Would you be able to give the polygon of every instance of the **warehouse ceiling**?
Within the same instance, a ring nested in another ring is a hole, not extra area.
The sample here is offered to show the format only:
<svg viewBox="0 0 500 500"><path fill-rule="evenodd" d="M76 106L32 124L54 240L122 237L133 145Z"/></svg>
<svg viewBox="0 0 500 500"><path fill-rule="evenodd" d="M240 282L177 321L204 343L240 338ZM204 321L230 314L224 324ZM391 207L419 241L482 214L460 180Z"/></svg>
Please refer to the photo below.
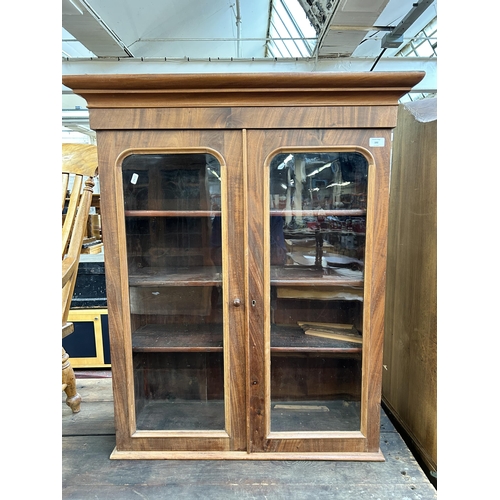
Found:
<svg viewBox="0 0 500 500"><path fill-rule="evenodd" d="M437 38L437 0L99 0L62 0L62 74L123 73L210 72L333 71L396 71L423 70L427 75L419 85L418 92L436 92ZM63 86L63 109L77 109L86 105ZM75 132L81 125L73 114L63 122Z"/></svg>
<svg viewBox="0 0 500 500"><path fill-rule="evenodd" d="M63 61L85 58L143 59L152 58L175 59L218 59L337 58L355 57L368 58L388 57L394 55L403 43L407 43L421 31L436 15L436 0L299 0L62 0Z"/></svg>

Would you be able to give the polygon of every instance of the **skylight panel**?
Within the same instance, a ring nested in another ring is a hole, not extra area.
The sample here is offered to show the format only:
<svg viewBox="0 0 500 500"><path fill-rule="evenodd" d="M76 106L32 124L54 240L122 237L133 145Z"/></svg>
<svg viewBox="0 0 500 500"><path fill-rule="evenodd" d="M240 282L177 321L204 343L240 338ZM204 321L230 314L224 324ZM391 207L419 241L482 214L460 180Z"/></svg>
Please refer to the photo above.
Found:
<svg viewBox="0 0 500 500"><path fill-rule="evenodd" d="M437 18L434 18L431 22L405 45L401 49L395 56L410 57L437 57Z"/></svg>
<svg viewBox="0 0 500 500"><path fill-rule="evenodd" d="M432 58L437 57L437 16L423 29L395 54L396 56L403 57L424 57ZM412 101L423 99L430 97L434 97L437 93L427 93L409 92L398 101L402 103Z"/></svg>
<svg viewBox="0 0 500 500"><path fill-rule="evenodd" d="M317 40L316 32L308 20L302 7L297 0L273 0L271 16L269 27L269 39L267 44L268 56L285 58L310 57L312 53Z"/></svg>
<svg viewBox="0 0 500 500"><path fill-rule="evenodd" d="M62 27L62 57L96 57L94 53L89 50L80 42L72 35L66 30Z"/></svg>

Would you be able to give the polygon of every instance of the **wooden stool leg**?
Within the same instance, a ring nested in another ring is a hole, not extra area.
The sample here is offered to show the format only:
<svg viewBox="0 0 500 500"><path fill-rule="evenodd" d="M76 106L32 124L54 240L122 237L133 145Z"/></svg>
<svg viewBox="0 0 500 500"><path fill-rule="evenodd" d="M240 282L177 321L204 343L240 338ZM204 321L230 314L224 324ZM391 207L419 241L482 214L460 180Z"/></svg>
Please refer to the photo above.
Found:
<svg viewBox="0 0 500 500"><path fill-rule="evenodd" d="M62 379L63 389L67 396L66 403L72 410L74 414L80 411L81 396L77 393L76 388L76 381L74 372L69 360L69 356L66 352L64 348L62 348Z"/></svg>

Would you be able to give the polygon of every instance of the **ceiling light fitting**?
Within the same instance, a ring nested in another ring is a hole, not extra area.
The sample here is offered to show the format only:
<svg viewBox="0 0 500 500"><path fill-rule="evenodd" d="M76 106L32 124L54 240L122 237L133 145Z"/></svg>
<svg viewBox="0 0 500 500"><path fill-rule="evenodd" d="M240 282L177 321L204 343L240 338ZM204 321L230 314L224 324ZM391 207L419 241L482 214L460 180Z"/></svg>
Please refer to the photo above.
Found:
<svg viewBox="0 0 500 500"><path fill-rule="evenodd" d="M384 49L391 48L398 48L403 42L403 35L433 2L433 0L421 0L414 4L412 9L392 31L384 36L381 43L381 47Z"/></svg>

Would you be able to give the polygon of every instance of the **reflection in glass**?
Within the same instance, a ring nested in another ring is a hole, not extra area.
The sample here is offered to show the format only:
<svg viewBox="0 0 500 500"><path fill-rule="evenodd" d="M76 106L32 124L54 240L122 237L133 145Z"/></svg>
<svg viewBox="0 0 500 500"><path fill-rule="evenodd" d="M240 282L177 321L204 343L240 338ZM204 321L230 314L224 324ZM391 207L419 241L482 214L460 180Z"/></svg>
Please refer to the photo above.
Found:
<svg viewBox="0 0 500 500"><path fill-rule="evenodd" d="M366 224L368 161L358 152L292 152L277 154L270 162L270 188L271 242L282 242L283 259L276 259L276 249L270 248L271 283L271 431L352 431L360 429L361 370L363 319L363 286Z"/></svg>
<svg viewBox="0 0 500 500"><path fill-rule="evenodd" d="M213 260L213 220L221 221L221 166L218 160L210 154L134 154L125 158L122 164L122 171L131 322L137 430L224 430L224 391L222 307L222 284L220 263Z"/></svg>

